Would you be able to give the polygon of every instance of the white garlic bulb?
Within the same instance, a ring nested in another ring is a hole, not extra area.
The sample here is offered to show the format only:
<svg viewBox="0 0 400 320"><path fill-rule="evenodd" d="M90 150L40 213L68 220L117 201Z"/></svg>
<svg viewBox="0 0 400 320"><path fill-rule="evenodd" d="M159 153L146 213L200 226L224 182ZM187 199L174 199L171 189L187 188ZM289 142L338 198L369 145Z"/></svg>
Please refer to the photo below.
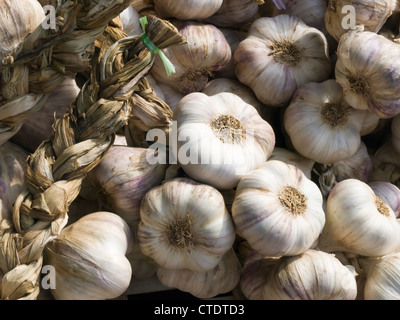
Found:
<svg viewBox="0 0 400 320"><path fill-rule="evenodd" d="M232 215L238 235L246 240L253 249L263 255L271 257L300 254L310 248L319 237L325 222L325 214L323 208L323 198L321 192L316 184L305 176L303 172L295 166L278 160L270 160L248 174L242 177L237 187L235 199L232 206Z"/></svg>
<svg viewBox="0 0 400 320"><path fill-rule="evenodd" d="M12 52L22 41L28 34L32 32L41 24L45 17L45 14L43 8L37 0L23 0L15 1L1 0L0 3L0 49L0 65L3 58Z"/></svg>
<svg viewBox="0 0 400 320"><path fill-rule="evenodd" d="M241 271L241 265L233 249L230 249L215 267L209 271L203 272L195 272L187 269L181 270L173 270L160 267L157 270L157 276L161 283L167 287L179 289L184 292L187 292L197 298L203 299L212 298L220 294L226 293L234 289L239 282Z"/></svg>
<svg viewBox="0 0 400 320"><path fill-rule="evenodd" d="M346 179L336 184L330 192L327 200L326 215L326 222L321 234L319 244L320 249L328 252L341 251L366 256L380 256L392 253L400 249L400 227L396 220L396 217L393 211L382 199L377 196L368 184L357 179Z"/></svg>
<svg viewBox="0 0 400 320"><path fill-rule="evenodd" d="M329 0L326 12L325 21L326 27L329 33L338 41L340 40L341 36L351 29L350 21L357 25L364 25L365 30L377 33L387 20L394 12L396 8L396 0ZM350 14L355 14L348 19L345 16Z"/></svg>
<svg viewBox="0 0 400 320"><path fill-rule="evenodd" d="M305 157L323 164L332 164L338 161L343 160L355 154L359 148L361 143L361 132L363 121L368 111L357 110L351 107L344 101L342 88L332 78L323 82L319 83L310 82L299 88L285 112L283 121L284 127L296 151Z"/></svg>
<svg viewBox="0 0 400 320"><path fill-rule="evenodd" d="M263 299L268 300L355 300L357 293L356 275L353 267L343 265L334 255L318 250L310 249L298 256L282 257L278 263L274 265L273 269L267 276L267 280L263 292Z"/></svg>
<svg viewBox="0 0 400 320"><path fill-rule="evenodd" d="M368 110L380 118L391 118L400 113L400 93L398 89L400 81L400 62L397 58L400 54L400 46L392 41L384 37L373 32L366 31L361 27L346 33L340 38L337 52L338 58L335 68L335 73L336 81L340 84L343 89L343 96L347 103L354 108L362 110Z"/></svg>
<svg viewBox="0 0 400 320"><path fill-rule="evenodd" d="M22 191L27 190L26 176L25 178L26 170L26 161L29 154L26 150L15 144L7 140L4 144L0 145L0 222L4 219L12 219L13 211L13 206L15 201Z"/></svg>
<svg viewBox="0 0 400 320"><path fill-rule="evenodd" d="M180 101L174 112L173 118L177 125L177 160L185 172L190 178L210 185L222 190L234 188L239 181L240 177L261 165L269 158L275 145L275 134L270 124L263 120L255 108L233 93L223 92L210 96L203 93L196 92L187 95ZM190 155L186 156L189 151Z"/></svg>
<svg viewBox="0 0 400 320"><path fill-rule="evenodd" d="M209 17L218 11L222 5L223 0L204 0L200 1L196 0L153 0L155 10L158 16L162 18L176 18L182 20L197 20L204 19Z"/></svg>
<svg viewBox="0 0 400 320"><path fill-rule="evenodd" d="M175 72L167 76L163 62L159 56L155 58L153 66L150 73L157 82L166 84L183 94L199 91L204 87L213 73L222 69L230 62L232 55L231 48L224 35L218 28L211 24L202 23L194 21L173 20L172 22L182 36L187 41L184 44L164 49L163 52L174 66Z"/></svg>
<svg viewBox="0 0 400 320"><path fill-rule="evenodd" d="M303 21L296 17L282 14L272 18L264 17L256 19L249 29L247 38L240 42L234 53L235 72L239 81L251 88L262 103L272 106L282 106L287 105L295 91L301 86L308 82L322 82L330 77L332 67L330 61L328 44L326 38L322 32L315 28L307 26Z"/></svg>
<svg viewBox="0 0 400 320"><path fill-rule="evenodd" d="M357 260L366 274L366 279L364 287L364 300L400 300L400 252L375 258L365 257L361 257Z"/></svg>
<svg viewBox="0 0 400 320"><path fill-rule="evenodd" d="M132 241L132 237L129 227L123 219L111 212L99 211L87 215L62 230L59 236L45 247L45 263L55 267L56 275L56 282L55 289L51 289L52 294L56 300L95 300L112 299L118 297L124 293L130 284L132 272L130 264L125 255L129 252Z"/></svg>
<svg viewBox="0 0 400 320"><path fill-rule="evenodd" d="M139 245L142 252L153 259L158 265L168 269L187 269L198 272L204 272L213 269L219 262L227 251L231 249L235 238L235 230L233 222L225 206L224 199L216 189L208 185L198 183L188 178L175 178L166 181L161 185L154 188L147 192L142 201L140 212L141 219L138 230Z"/></svg>
<svg viewBox="0 0 400 320"><path fill-rule="evenodd" d="M105 210L108 210L122 217L132 228L136 229L140 219L140 205L143 197L149 190L158 185L163 181L167 168L167 164L157 163L151 164L149 162L153 163L151 159L152 154L145 148L140 148L117 145L113 145L104 156L102 160L94 169L89 172L88 177L97 192L99 200Z"/></svg>

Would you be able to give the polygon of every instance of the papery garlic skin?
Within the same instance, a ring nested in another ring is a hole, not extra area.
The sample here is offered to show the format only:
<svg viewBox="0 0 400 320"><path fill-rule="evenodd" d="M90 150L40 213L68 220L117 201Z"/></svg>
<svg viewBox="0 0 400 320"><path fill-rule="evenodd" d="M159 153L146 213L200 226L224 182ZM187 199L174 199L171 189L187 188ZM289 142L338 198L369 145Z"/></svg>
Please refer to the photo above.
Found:
<svg viewBox="0 0 400 320"><path fill-rule="evenodd" d="M357 286L354 271L349 267L343 265L334 255L318 250L310 249L298 256L282 257L280 261L268 275L267 281L264 287L263 296L264 300L355 300L357 293Z"/></svg>
<svg viewBox="0 0 400 320"><path fill-rule="evenodd" d="M279 107L287 105L297 88L311 81L320 82L329 78L332 67L330 61L327 41L323 33L317 29L308 26L300 19L286 14L282 14L272 18L263 17L256 20L249 29L247 38L240 42L234 53L235 72L239 81L251 88L261 102L267 105Z"/></svg>
<svg viewBox="0 0 400 320"><path fill-rule="evenodd" d="M129 36L140 36L143 32L139 19L140 19L140 16L136 9L131 5L119 14L122 22L124 32Z"/></svg>
<svg viewBox="0 0 400 320"><path fill-rule="evenodd" d="M304 157L296 152L285 148L279 147L275 147L269 159L270 160L279 160L285 162L285 163L294 165L301 169L302 171L308 179L311 179L312 170L314 166L315 162L315 161L312 160Z"/></svg>
<svg viewBox="0 0 400 320"><path fill-rule="evenodd" d="M266 258L255 251L252 251L247 257L244 263L241 274L240 281L240 287L241 291L245 297L249 300L264 300L264 287L267 281L269 273L272 272L275 264L279 263L279 258Z"/></svg>
<svg viewBox="0 0 400 320"><path fill-rule="evenodd" d="M242 177L237 187L235 199L232 206L232 215L238 235L247 240L253 249L263 255L271 257L300 254L310 248L318 238L325 222L325 214L323 210L323 198L321 192L316 184L305 176L303 172L295 166L278 160L270 160L248 174Z"/></svg>
<svg viewBox="0 0 400 320"><path fill-rule="evenodd" d="M28 151L7 140L4 144L0 145L0 222L4 219L12 219L13 213L13 206L15 201L22 191L27 190L26 175L26 161L29 154Z"/></svg>
<svg viewBox="0 0 400 320"><path fill-rule="evenodd" d="M361 130L366 111L357 110L351 107L344 101L342 88L332 78L321 83L310 82L299 88L285 112L283 121L284 127L296 151L305 157L323 164L332 164L338 161L346 159L356 153L360 146L361 142Z"/></svg>
<svg viewBox="0 0 400 320"><path fill-rule="evenodd" d="M230 46L231 50L231 57L230 61L226 64L224 66L221 70L213 73L215 78L227 78L237 80L237 77L234 68L234 53L239 43L246 38L248 32L241 31L240 29L228 28L218 28L223 33L225 38Z"/></svg>
<svg viewBox="0 0 400 320"><path fill-rule="evenodd" d="M314 169L319 175L319 183L324 195L327 195L337 182L350 178L358 179L364 182L368 182L372 174L373 168L373 163L366 146L364 142L361 142L359 149L351 156L342 160L335 162L331 165L326 166L317 164ZM322 167L320 171L316 168Z"/></svg>
<svg viewBox="0 0 400 320"><path fill-rule="evenodd" d="M382 199L393 211L397 219L400 217L400 189L395 185L389 182L385 181L373 181L368 183L368 184L372 189L376 195Z"/></svg>
<svg viewBox="0 0 400 320"><path fill-rule="evenodd" d="M134 147L113 145L104 156L102 161L87 175L97 191L98 198L105 209L121 216L132 228L136 229L140 219L140 205L143 197L149 190L158 185L163 181L167 168L167 164L158 163L150 164L151 155L146 148L140 148Z"/></svg>
<svg viewBox="0 0 400 320"><path fill-rule="evenodd" d="M258 4L253 0L224 0L222 5L216 13L204 20L207 22L215 25L220 28L236 28L236 29L249 22L254 18L255 18L258 11Z"/></svg>
<svg viewBox="0 0 400 320"><path fill-rule="evenodd" d="M224 35L218 28L211 24L202 23L194 21L189 21L173 20L172 22L186 41L184 44L165 49L162 51L174 66L175 72L168 76L165 70L164 64L158 55L155 59L154 64L150 72L157 82L166 84L183 94L201 91L213 73L222 69L230 62L232 55L231 48Z"/></svg>
<svg viewBox="0 0 400 320"><path fill-rule="evenodd" d="M400 300L400 253L396 253L376 258L360 257L358 261L362 268L366 273L366 280L364 288L364 300Z"/></svg>
<svg viewBox="0 0 400 320"><path fill-rule="evenodd" d="M337 50L338 58L335 68L335 73L336 81L340 84L343 89L344 98L348 104L354 108L362 110L368 110L380 118L384 119L393 117L400 113L400 92L398 89L400 85L400 62L397 58L400 54L400 46L382 36L370 31L365 31L361 28L357 28L348 32L341 37Z"/></svg>
<svg viewBox="0 0 400 320"><path fill-rule="evenodd" d="M248 104L238 96L229 92L223 92L210 96L196 92L185 96L179 103L174 112L173 119L177 123L178 147L177 153L178 161L187 175L191 178L200 182L208 184L220 190L233 189L239 181L240 177L256 168L269 158L275 145L275 134L270 124L263 119L254 107ZM185 157L187 149L190 151L190 158Z"/></svg>
<svg viewBox="0 0 400 320"><path fill-rule="evenodd" d="M111 212L99 211L85 216L73 224L63 229L60 235L45 247L45 263L54 266L56 273L56 282L55 289L51 289L52 294L56 300L99 300L112 299L118 297L124 293L130 284L132 272L130 264L125 255L130 249L132 238L129 227L123 219Z"/></svg>
<svg viewBox="0 0 400 320"><path fill-rule="evenodd" d="M341 36L352 28L343 28L343 20L348 13L349 15L349 9L345 10L351 6L356 17L353 17L355 25L363 25L366 31L377 32L380 30L387 20L394 12L396 8L396 1L394 0L330 0L326 11L325 20L326 27L329 33L338 41L340 40Z"/></svg>
<svg viewBox="0 0 400 320"><path fill-rule="evenodd" d="M333 53L337 45L336 41L329 33L326 28L325 22L325 18L327 9L327 0L283 0L285 7L282 11L275 6L272 16L276 16L282 14L286 14L297 17L303 21L307 25L315 28L323 32L328 42L329 48L330 53Z"/></svg>
<svg viewBox="0 0 400 320"><path fill-rule="evenodd" d="M160 267L157 270L157 276L161 283L167 287L179 289L180 291L187 292L197 298L202 299L212 298L220 294L226 293L234 289L239 282L241 271L241 265L233 249L231 249L225 254L216 267L206 272L195 272L187 269L181 270L173 270Z"/></svg>
<svg viewBox="0 0 400 320"><path fill-rule="evenodd" d="M229 92L233 93L238 96L246 102L256 108L261 117L265 120L270 124L272 124L274 120L274 108L271 108L261 103L254 94L252 90L240 82L236 79L226 78L217 78L208 82L201 92L206 94L210 96L223 92Z"/></svg>
<svg viewBox="0 0 400 320"><path fill-rule="evenodd" d="M396 217L393 211L383 200L376 196L374 192L368 184L357 179L346 179L336 184L329 194L327 201L326 214L326 222L319 241L319 248L324 251L341 251L366 256L380 256L392 253L400 249L400 226L396 221Z"/></svg>
<svg viewBox="0 0 400 320"><path fill-rule="evenodd" d="M138 233L139 246L142 252L153 259L158 265L168 269L187 269L197 272L205 272L213 269L232 246L235 239L235 229L231 218L226 208L222 195L214 188L208 185L198 183L188 178L174 178L166 181L161 185L154 188L147 193L143 199L140 211L141 220L139 224Z"/></svg>
<svg viewBox="0 0 400 320"><path fill-rule="evenodd" d="M28 34L32 32L41 24L45 17L45 11L37 0L24 0L14 1L0 0L0 40L1 38L0 47L0 66L2 60L16 48Z"/></svg>
<svg viewBox="0 0 400 320"><path fill-rule="evenodd" d="M161 83L160 82L157 86L162 92L164 97L164 101L169 105L172 111L174 111L179 102L184 96L185 95L181 93L175 89L168 85Z"/></svg>
<svg viewBox="0 0 400 320"><path fill-rule="evenodd" d="M182 20L195 20L204 19L209 17L218 11L221 6L222 6L223 0L204 0L200 1L196 0L153 0L154 4L154 8L158 16L162 18L176 18Z"/></svg>
<svg viewBox="0 0 400 320"><path fill-rule="evenodd" d="M66 77L55 90L50 93L43 106L24 121L21 128L10 140L26 149L28 151L33 153L43 141L51 137L52 133L52 126L54 122L54 117L59 118L67 112L70 106L76 99L80 91L75 79Z"/></svg>

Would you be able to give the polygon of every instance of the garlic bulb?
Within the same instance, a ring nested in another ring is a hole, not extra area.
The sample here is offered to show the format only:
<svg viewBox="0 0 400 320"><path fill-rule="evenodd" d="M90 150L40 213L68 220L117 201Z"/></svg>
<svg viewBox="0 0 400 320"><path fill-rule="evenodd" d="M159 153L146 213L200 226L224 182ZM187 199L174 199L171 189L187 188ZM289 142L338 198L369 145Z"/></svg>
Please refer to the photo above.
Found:
<svg viewBox="0 0 400 320"><path fill-rule="evenodd" d="M384 121L386 119L381 119L373 113L369 112L365 112L365 116L360 133L361 136L365 136L374 132L375 131L379 131L380 127L380 122Z"/></svg>
<svg viewBox="0 0 400 320"><path fill-rule="evenodd" d="M295 166L278 160L270 160L248 174L242 177L237 187L235 199L232 206L232 215L238 235L246 240L253 249L263 255L271 257L300 254L310 248L318 238L325 222L325 214L323 208L323 197L317 185L305 176L303 172Z"/></svg>
<svg viewBox="0 0 400 320"><path fill-rule="evenodd" d="M400 300L400 253L396 253L376 258L360 257L358 261L363 269L366 273L366 280L364 288L364 300Z"/></svg>
<svg viewBox="0 0 400 320"><path fill-rule="evenodd" d="M312 160L304 157L299 154L295 151L289 150L285 148L279 147L275 147L269 159L270 160L279 160L288 164L296 165L299 169L303 170L302 171L308 179L311 179L312 170L314 166L315 162L315 161Z"/></svg>
<svg viewBox="0 0 400 320"><path fill-rule="evenodd" d="M336 184L329 194L327 201L326 216L326 222L321 234L319 245L320 250L331 252L334 251L342 251L365 256L380 256L392 253L400 249L400 225L396 222L396 217L393 211L382 199L377 196L368 184L357 179L346 179Z"/></svg>
<svg viewBox="0 0 400 320"><path fill-rule="evenodd" d="M50 138L52 133L52 127L55 117L59 118L65 114L72 103L74 102L80 91L80 90L74 78L67 78L53 91L52 91L44 104L40 109L25 120L21 128L10 140L11 141L19 145L29 151L33 153L43 141Z"/></svg>
<svg viewBox="0 0 400 320"><path fill-rule="evenodd" d="M176 178L165 181L162 185L153 188L144 196L140 210L140 221L138 231L139 246L142 252L153 259L158 265L168 269L187 269L197 272L204 272L215 268L227 251L231 249L235 239L235 229L231 218L225 206L223 197L216 189L208 185L198 183L188 178Z"/></svg>
<svg viewBox="0 0 400 320"><path fill-rule="evenodd" d="M373 163L366 146L364 142L361 142L359 149L351 156L345 159L336 162L331 165L323 165L317 164L314 168L314 172L317 172L319 176L319 183L324 196L328 194L337 182L350 178L357 179L364 182L368 182L371 176L373 169Z"/></svg>
<svg viewBox="0 0 400 320"><path fill-rule="evenodd" d="M344 266L334 255L321 251L310 249L300 255L287 257L282 257L278 263L274 265L273 270L268 273L266 282L263 293L263 299L268 300L355 300L357 293L356 275L352 266Z"/></svg>
<svg viewBox="0 0 400 320"><path fill-rule="evenodd" d="M71 225L63 229L60 235L45 247L45 263L54 267L56 271L56 284L55 289L51 289L52 294L56 300L94 300L113 299L123 294L130 284L132 271L125 254L129 252L132 241L130 230L127 224L118 216L110 212L98 211L87 215Z"/></svg>
<svg viewBox="0 0 400 320"><path fill-rule="evenodd" d="M287 105L297 88L308 82L320 82L329 78L332 70L329 55L328 44L326 38L322 32L315 28L307 26L303 21L298 18L284 14L271 18L263 17L256 20L249 29L247 38L240 42L234 53L235 72L239 81L251 88L262 103L272 106L280 106Z"/></svg>
<svg viewBox="0 0 400 320"><path fill-rule="evenodd" d="M372 189L376 195L384 201L393 211L397 219L400 217L400 189L395 185L389 182L385 181L373 181L368 183L368 184Z"/></svg>
<svg viewBox="0 0 400 320"><path fill-rule="evenodd" d="M155 10L158 16L162 18L176 18L182 20L197 20L204 19L209 17L218 11L222 5L223 0L204 0L200 1L196 0L153 0Z"/></svg>
<svg viewBox="0 0 400 320"><path fill-rule="evenodd" d="M271 154L275 144L275 134L270 124L261 118L256 109L238 96L229 92L223 92L210 96L197 92L186 95L180 102L174 112L173 118L177 125L177 141L176 159L189 177L200 182L208 184L220 190L231 189L235 187L239 181L240 177L256 168L267 160ZM186 156L189 151L190 155Z"/></svg>
<svg viewBox="0 0 400 320"><path fill-rule="evenodd" d="M267 106L261 103L254 94L252 90L240 82L236 79L224 78L217 78L208 82L201 92L206 94L210 96L217 94L221 92L230 92L235 94L241 98L247 103L251 105L256 108L261 117L271 125L274 121L275 109Z"/></svg>
<svg viewBox="0 0 400 320"><path fill-rule="evenodd" d="M143 32L139 19L140 19L140 16L136 9L131 5L121 12L119 16L120 16L123 27L124 32L129 36L140 36Z"/></svg>
<svg viewBox="0 0 400 320"><path fill-rule="evenodd" d="M394 12L396 8L396 0L350 0L329 0L325 18L326 29L338 42L343 34L352 29L350 23L352 22L356 25L363 25L366 30L376 33L380 30L386 21ZM346 20L346 14L355 14L350 19ZM346 24L349 24L348 28Z"/></svg>
<svg viewBox="0 0 400 320"><path fill-rule="evenodd" d="M216 13L209 17L204 20L208 23L210 23L220 28L238 28L254 19L258 12L258 4L253 0L223 0L222 5Z"/></svg>
<svg viewBox="0 0 400 320"><path fill-rule="evenodd" d="M391 118L400 113L400 93L398 89L400 84L400 62L397 58L400 53L400 46L386 38L373 32L363 31L363 28L357 28L356 30L348 32L341 37L337 50L338 58L335 68L336 81L342 86L345 101L354 108L369 111L381 118Z"/></svg>
<svg viewBox="0 0 400 320"><path fill-rule="evenodd" d="M197 298L202 299L212 298L220 294L226 293L234 289L239 282L241 271L241 265L233 249L230 249L222 258L217 265L217 266L210 270L205 272L195 272L187 269L181 270L173 270L160 267L157 270L157 276L161 283L167 287L179 289L184 292L187 292Z"/></svg>
<svg viewBox="0 0 400 320"><path fill-rule="evenodd" d="M249 300L263 300L264 296L264 286L266 285L268 274L272 272L274 265L278 263L280 258L266 258L255 251L252 251L247 257L243 266L240 279L240 287L241 291L245 298Z"/></svg>
<svg viewBox="0 0 400 320"><path fill-rule="evenodd" d="M37 28L41 24L45 17L45 14L43 8L37 0L22 0L16 1L0 0L0 40L1 38L0 47L0 66L3 58L12 52L22 41L26 36Z"/></svg>
<svg viewBox="0 0 400 320"><path fill-rule="evenodd" d="M104 209L112 212L122 217L135 230L140 219L140 206L142 199L147 192L154 187L160 184L164 178L168 165L160 163L150 164L149 160L152 155L146 148L141 148L113 145L105 155L102 160L93 170L89 172L88 177L97 190L99 200L100 200Z"/></svg>
<svg viewBox="0 0 400 320"><path fill-rule="evenodd" d="M25 178L26 168L26 160L29 154L27 151L15 144L7 140L4 144L0 145L0 222L4 219L12 219L13 207L15 201L22 191L26 190L27 186Z"/></svg>
<svg viewBox="0 0 400 320"><path fill-rule="evenodd" d="M321 83L310 82L299 88L285 112L283 121L284 127L296 151L305 157L323 164L332 164L338 161L346 159L356 153L360 146L361 142L361 135L360 133L365 115L368 111L357 110L351 107L344 101L342 89L332 78Z"/></svg>
<svg viewBox="0 0 400 320"><path fill-rule="evenodd" d="M231 48L221 31L216 27L212 25L193 21L185 21L176 20L172 21L186 41L185 44L165 49L162 51L175 67L175 72L169 76L166 74L164 65L160 57L156 57L150 73L157 82L167 84L182 94L186 94L197 91L201 91L214 71L220 71L232 58Z"/></svg>

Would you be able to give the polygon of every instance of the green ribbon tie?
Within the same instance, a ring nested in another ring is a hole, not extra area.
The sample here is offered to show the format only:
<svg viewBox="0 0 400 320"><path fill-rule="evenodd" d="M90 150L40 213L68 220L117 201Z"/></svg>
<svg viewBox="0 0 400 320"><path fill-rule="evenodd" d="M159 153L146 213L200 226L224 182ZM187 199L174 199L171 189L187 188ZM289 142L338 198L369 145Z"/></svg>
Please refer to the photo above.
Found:
<svg viewBox="0 0 400 320"><path fill-rule="evenodd" d="M173 73L175 73L175 68L173 64L171 62L159 48L155 46L155 45L148 36L145 32L145 27L148 22L147 17L145 16L139 19L143 32L141 36L140 36L142 40L148 49L155 54L159 55L162 61L166 71L168 77Z"/></svg>

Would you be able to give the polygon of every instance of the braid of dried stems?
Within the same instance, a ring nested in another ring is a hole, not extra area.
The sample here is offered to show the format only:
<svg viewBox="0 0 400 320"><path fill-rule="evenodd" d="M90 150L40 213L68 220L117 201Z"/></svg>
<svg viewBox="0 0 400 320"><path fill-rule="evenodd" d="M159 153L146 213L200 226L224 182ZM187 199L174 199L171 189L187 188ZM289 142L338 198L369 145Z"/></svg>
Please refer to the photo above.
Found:
<svg viewBox="0 0 400 320"><path fill-rule="evenodd" d="M136 87L148 72L154 61L154 54L148 50L139 37L127 37L116 42L100 56L90 75L90 79L84 84L78 96L68 112L61 118L54 121L52 137L43 142L27 160L27 190L18 197L14 206L13 222L4 219L0 226L0 299L35 299L39 292L39 280L43 257L44 246L58 236L68 221L68 207L79 193L82 181L87 173L97 165L111 146L116 132L126 125L134 104L133 92L140 90ZM150 16L146 32L155 45L161 49L183 43L180 33L169 22Z"/></svg>
<svg viewBox="0 0 400 320"><path fill-rule="evenodd" d="M56 29L45 29L41 24L30 34L24 40L9 56L5 57L0 65L0 144L4 143L17 133L27 118L33 113L38 111L44 104L49 95L66 77L85 70L90 66L90 58L93 51L93 42L103 32L109 21L129 6L130 0L53 0L56 11Z"/></svg>

